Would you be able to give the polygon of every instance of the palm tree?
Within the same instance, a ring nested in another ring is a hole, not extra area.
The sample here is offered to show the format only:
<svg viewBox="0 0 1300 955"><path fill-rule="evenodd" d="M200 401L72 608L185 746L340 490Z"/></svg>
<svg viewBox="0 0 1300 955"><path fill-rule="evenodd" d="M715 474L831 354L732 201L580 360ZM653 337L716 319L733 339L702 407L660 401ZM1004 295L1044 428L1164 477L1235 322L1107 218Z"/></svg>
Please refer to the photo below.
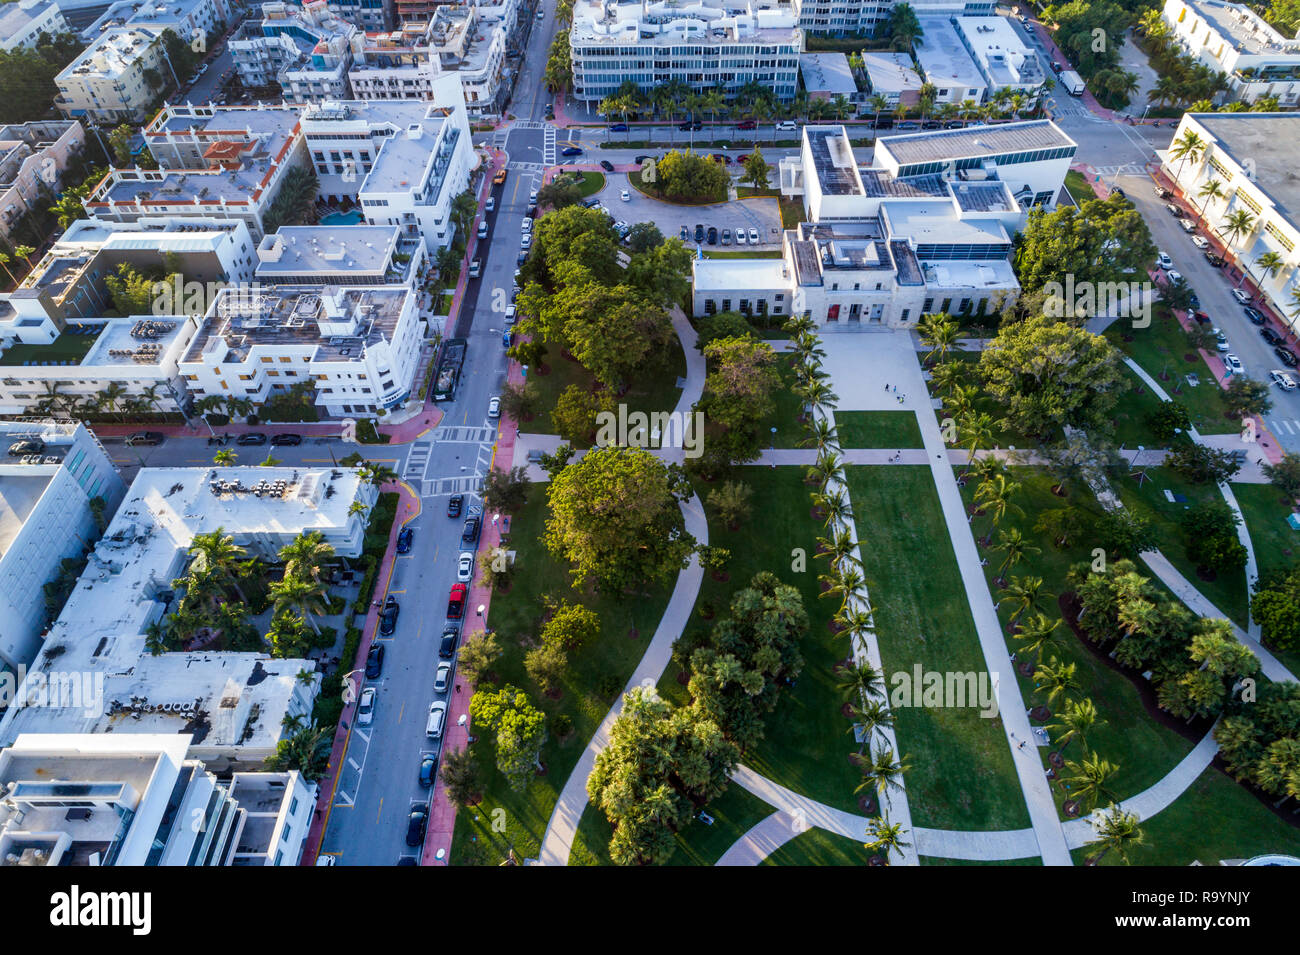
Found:
<svg viewBox="0 0 1300 955"><path fill-rule="evenodd" d="M959 420L958 426L969 454L967 465L963 473L963 477L969 472L977 450L991 442L993 438L995 423L993 418L986 412L968 413Z"/></svg>
<svg viewBox="0 0 1300 955"><path fill-rule="evenodd" d="M3 268L11 283L17 285L17 280L8 266L12 258L6 253L0 251L0 268Z"/></svg>
<svg viewBox="0 0 1300 955"><path fill-rule="evenodd" d="M1174 178L1179 179L1184 163L1190 159L1194 162L1199 161L1206 147L1205 141L1196 133L1188 128L1184 134L1172 143L1169 152L1170 156L1179 161L1178 172ZM1162 102L1168 102L1176 93L1176 80L1173 91L1167 90L1162 91L1161 83L1169 77L1162 77L1157 83L1154 91L1156 100Z"/></svg>
<svg viewBox="0 0 1300 955"><path fill-rule="evenodd" d="M800 447L816 447L819 452L828 447L838 448L839 444L836 428L827 418L813 418L807 424L808 434L799 441Z"/></svg>
<svg viewBox="0 0 1300 955"><path fill-rule="evenodd" d="M1033 677L1036 681L1035 692L1044 692L1046 704L1050 706L1060 697L1069 690L1076 690L1080 687L1075 677L1077 665L1073 663L1062 663L1054 655L1047 664L1041 664L1034 670Z"/></svg>
<svg viewBox="0 0 1300 955"><path fill-rule="evenodd" d="M984 540L986 546L990 543L993 531L1009 512L1019 514L1023 513L1022 509L1010 499L1020 491L1021 486L1018 482L1008 481L1006 474L997 474L978 485L975 494L975 499L991 521L989 531Z"/></svg>
<svg viewBox="0 0 1300 955"><path fill-rule="evenodd" d="M192 539L188 552L193 558L190 567L190 576L209 575L215 584L223 588L231 588L242 603L247 603L238 583L240 572L240 561L247 556L245 549L235 543L232 536L225 534L224 529L219 526L211 532L196 534Z"/></svg>
<svg viewBox="0 0 1300 955"><path fill-rule="evenodd" d="M334 548L325 541L323 533L319 531L301 532L292 542L280 549L279 555L285 566L285 574L291 576L308 577L314 580L319 580L322 567L335 557Z"/></svg>
<svg viewBox="0 0 1300 955"><path fill-rule="evenodd" d="M859 606L843 608L834 618L836 623L840 628L840 632L847 637L851 648L860 640L865 647L865 638L874 632L874 622L871 612L863 604L862 599L859 595Z"/></svg>
<svg viewBox="0 0 1300 955"><path fill-rule="evenodd" d="M1112 802L1116 797L1110 787L1110 780L1118 771L1119 767L1097 754L1085 754L1081 764L1068 760L1065 765L1066 771L1071 775L1063 776L1063 782L1068 785L1073 797L1086 804L1089 810L1095 809L1102 797Z"/></svg>
<svg viewBox="0 0 1300 955"><path fill-rule="evenodd" d="M1261 270L1261 274L1269 278L1275 278L1277 274L1285 264L1285 261L1277 252L1269 251L1262 254L1256 258L1255 264L1259 266Z"/></svg>
<svg viewBox="0 0 1300 955"><path fill-rule="evenodd" d="M37 249L26 245L16 245L14 248L14 255L24 259L30 272L32 265L29 258Z"/></svg>
<svg viewBox="0 0 1300 955"><path fill-rule="evenodd" d="M1200 216L1204 219L1207 206L1211 199L1223 197L1225 193L1221 181L1214 179L1210 179L1199 188L1197 195L1205 200L1200 211Z"/></svg>
<svg viewBox="0 0 1300 955"><path fill-rule="evenodd" d="M874 94L868 101L868 105L873 111L874 116L873 121L873 130L878 124L880 114L889 108L889 103L885 96L878 94Z"/></svg>
<svg viewBox="0 0 1300 955"><path fill-rule="evenodd" d="M120 382L112 381L96 396L99 406L112 413L120 410L120 399L127 393L125 388Z"/></svg>
<svg viewBox="0 0 1300 955"><path fill-rule="evenodd" d="M1246 209L1239 209L1227 214L1219 231L1230 244L1249 234L1253 229L1255 219Z"/></svg>
<svg viewBox="0 0 1300 955"><path fill-rule="evenodd" d="M859 755L865 747L873 741L876 732L880 732L884 737L884 731L894 725L895 717L882 700L869 699L860 704L849 704L849 716L853 723L847 732L861 731Z"/></svg>
<svg viewBox="0 0 1300 955"><path fill-rule="evenodd" d="M869 759L860 759L859 764L863 770L865 778L855 789L855 795L867 789L875 789L879 795L884 796L887 804L889 800L889 793L894 790L902 791L904 787L901 778L906 771L910 769L910 760L906 757L896 759L893 749L887 745L882 745L878 748L873 747Z"/></svg>
<svg viewBox="0 0 1300 955"><path fill-rule="evenodd" d="M355 499L349 506L348 511L348 515L362 515L363 517L368 514L370 508L363 502Z"/></svg>
<svg viewBox="0 0 1300 955"><path fill-rule="evenodd" d="M1057 644L1056 634L1061 621L1050 619L1039 611L1023 622L1020 627L1017 637L1025 651L1036 653L1035 663L1040 665L1045 651Z"/></svg>
<svg viewBox="0 0 1300 955"><path fill-rule="evenodd" d="M1014 527L1007 531L999 531L999 540L993 549L1004 552L1005 556L998 572L998 580L1002 579L1006 571L1025 557L1039 554L1041 549L1030 543L1023 535L1019 528Z"/></svg>
<svg viewBox="0 0 1300 955"><path fill-rule="evenodd" d="M371 461L367 461L358 467L359 476L363 482L377 487L384 484L398 481L398 475L393 469L381 463Z"/></svg>
<svg viewBox="0 0 1300 955"><path fill-rule="evenodd" d="M1144 835L1138 824L1140 819L1136 813L1125 812L1112 802L1107 812L1094 822L1094 829L1101 838L1102 851L1090 860L1092 864L1099 864L1102 858L1113 849L1125 864L1129 864L1129 850L1144 843Z"/></svg>
<svg viewBox="0 0 1300 955"><path fill-rule="evenodd" d="M1048 731L1062 731L1057 741L1061 744L1060 753L1077 737L1086 750L1087 746L1086 735L1096 726L1104 725L1106 721L1099 718L1096 708L1091 699L1085 698L1078 701L1070 701L1066 703L1063 713L1058 716L1059 722L1048 726Z"/></svg>
<svg viewBox="0 0 1300 955"><path fill-rule="evenodd" d="M840 456L831 450L827 449L819 453L815 463L808 468L807 475L810 480L815 480L824 491L829 483L842 483L843 473L843 466Z"/></svg>
<svg viewBox="0 0 1300 955"><path fill-rule="evenodd" d="M850 600L864 584L864 579L860 571L852 564L841 567L833 567L827 574L819 576L819 581L827 584L829 588L820 595L824 597L839 595L841 599L839 611L845 610Z"/></svg>
<svg viewBox="0 0 1300 955"><path fill-rule="evenodd" d="M311 627L314 633L320 633L313 617L314 614L325 614L325 587L320 581L297 576L287 576L280 581L272 583L269 588L276 614L291 610L297 612Z"/></svg>
<svg viewBox="0 0 1300 955"><path fill-rule="evenodd" d="M925 314L918 323L917 330L923 344L930 346L931 350L926 356L927 364L931 362L937 353L940 360L945 358L950 348L962 337L962 333L956 321L944 313Z"/></svg>
<svg viewBox="0 0 1300 955"><path fill-rule="evenodd" d="M816 539L824 554L830 559L831 564L838 567L846 561L856 566L860 563L853 553L857 546L851 531L846 528L841 528L830 537L820 537Z"/></svg>
<svg viewBox="0 0 1300 955"><path fill-rule="evenodd" d="M868 661L856 662L841 670L837 680L846 703L854 703L865 699L871 700L884 695L884 674Z"/></svg>
<svg viewBox="0 0 1300 955"><path fill-rule="evenodd" d="M219 451L214 455L213 462L216 466L230 467L235 465L238 457L237 453L231 449L226 448Z"/></svg>
<svg viewBox="0 0 1300 955"><path fill-rule="evenodd" d="M837 526L851 516L851 505L847 496L842 488L837 487L828 491L813 495L813 503L822 512L827 528Z"/></svg>
<svg viewBox="0 0 1300 955"><path fill-rule="evenodd" d="M1038 610L1040 597L1052 596L1042 590L1043 578L1029 575L1024 577L1012 576L1008 585L997 602L998 607L1005 602L1013 605L1013 622L1017 621L1020 616L1032 609Z"/></svg>
<svg viewBox="0 0 1300 955"><path fill-rule="evenodd" d="M890 823L887 814L882 812L880 816L872 818L869 822L866 834L871 841L864 844L864 848L872 852L881 852L884 865L889 865L889 851L897 851L901 857L904 849L910 848L911 844L902 840L903 829L901 823Z"/></svg>

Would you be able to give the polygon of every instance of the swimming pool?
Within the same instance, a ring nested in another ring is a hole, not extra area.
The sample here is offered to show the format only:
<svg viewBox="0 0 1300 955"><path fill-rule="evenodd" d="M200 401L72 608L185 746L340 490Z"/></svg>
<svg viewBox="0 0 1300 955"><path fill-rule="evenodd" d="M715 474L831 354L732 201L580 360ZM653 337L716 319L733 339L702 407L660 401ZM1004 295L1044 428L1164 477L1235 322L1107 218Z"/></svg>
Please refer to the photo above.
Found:
<svg viewBox="0 0 1300 955"><path fill-rule="evenodd" d="M322 225L341 225L360 224L363 220L363 214L358 210L353 210L346 212L332 212L320 218L319 223Z"/></svg>

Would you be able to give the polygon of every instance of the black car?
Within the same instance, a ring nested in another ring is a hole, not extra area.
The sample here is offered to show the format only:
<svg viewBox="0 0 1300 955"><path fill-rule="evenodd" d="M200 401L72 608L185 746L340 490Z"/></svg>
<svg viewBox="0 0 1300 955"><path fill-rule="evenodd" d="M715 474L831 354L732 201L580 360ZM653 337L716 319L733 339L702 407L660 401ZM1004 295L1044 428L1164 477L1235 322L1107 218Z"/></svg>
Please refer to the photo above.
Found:
<svg viewBox="0 0 1300 955"><path fill-rule="evenodd" d="M481 523L481 518L476 515L467 518L464 524L462 535L462 541L468 544L472 544L476 542L479 536Z"/></svg>
<svg viewBox="0 0 1300 955"><path fill-rule="evenodd" d="M447 516L451 518L456 518L461 515L464 502L464 494L457 494L450 498L447 508Z"/></svg>
<svg viewBox="0 0 1300 955"><path fill-rule="evenodd" d="M437 758L432 755L426 755L421 761L418 778L419 782L422 787L428 788L432 786L436 776L437 764Z"/></svg>
<svg viewBox="0 0 1300 955"><path fill-rule="evenodd" d="M42 454L45 448L44 442L38 439L30 439L16 442L9 447L8 452L9 456L19 457L34 454Z"/></svg>
<svg viewBox="0 0 1300 955"><path fill-rule="evenodd" d="M412 809L409 817L406 838L406 845L417 848L423 844L425 835L427 820L427 809L423 807Z"/></svg>
<svg viewBox="0 0 1300 955"><path fill-rule="evenodd" d="M948 129L958 129L963 128L967 123L963 120L951 120L943 123L943 128Z"/></svg>
<svg viewBox="0 0 1300 955"><path fill-rule="evenodd" d="M709 227L707 231L707 241L709 245L716 245L718 240L718 231L716 227Z"/></svg>
<svg viewBox="0 0 1300 955"><path fill-rule="evenodd" d="M634 158L634 162L639 166L647 160L654 157L647 155L639 155Z"/></svg>
<svg viewBox="0 0 1300 955"><path fill-rule="evenodd" d="M379 677L382 671L385 650L383 644L373 644L368 654L365 670L365 676L370 679L374 679Z"/></svg>
<svg viewBox="0 0 1300 955"><path fill-rule="evenodd" d="M413 529L407 527L400 532L397 539L396 550L398 554L408 554L411 548L413 539Z"/></svg>
<svg viewBox="0 0 1300 955"><path fill-rule="evenodd" d="M394 596L388 595L380 615L379 631L382 636L390 636L394 632L400 609L400 605Z"/></svg>
<svg viewBox="0 0 1300 955"><path fill-rule="evenodd" d="M598 165L607 172L614 172L614 165L610 161L606 160L601 160Z"/></svg>
<svg viewBox="0 0 1300 955"><path fill-rule="evenodd" d="M236 439L236 444L242 446L258 446L266 444L268 439L266 434L258 432L240 434Z"/></svg>
<svg viewBox="0 0 1300 955"><path fill-rule="evenodd" d="M1255 308L1250 306L1244 306L1243 310L1250 321L1257 326L1261 326L1265 324L1266 320L1265 316Z"/></svg>
<svg viewBox="0 0 1300 955"><path fill-rule="evenodd" d="M1296 355L1284 347L1279 346L1274 348L1274 352L1280 360L1288 367L1296 367L1300 359L1297 359Z"/></svg>
<svg viewBox="0 0 1300 955"><path fill-rule="evenodd" d="M927 130L933 130L942 128L942 123L936 120L928 120L923 122L921 128Z"/></svg>
<svg viewBox="0 0 1300 955"><path fill-rule="evenodd" d="M703 241L705 236L705 227L701 224L697 224L694 233L694 240L698 243Z"/></svg>
<svg viewBox="0 0 1300 955"><path fill-rule="evenodd" d="M1271 328L1267 327L1260 328L1260 335L1269 345L1276 346L1280 346L1285 339Z"/></svg>
<svg viewBox="0 0 1300 955"><path fill-rule="evenodd" d="M517 265L522 266L527 261L528 255L528 251L521 251L517 257Z"/></svg>
<svg viewBox="0 0 1300 955"><path fill-rule="evenodd" d="M444 629L442 635L439 650L439 657L443 659L451 659L455 653L458 640L458 631L454 626L449 626Z"/></svg>
<svg viewBox="0 0 1300 955"><path fill-rule="evenodd" d="M1195 292L1189 292L1188 301L1191 309L1198 310L1200 305L1199 298Z"/></svg>
<svg viewBox="0 0 1300 955"><path fill-rule="evenodd" d="M301 445L303 438L301 435L292 433L276 434L270 440L271 446L296 446Z"/></svg>
<svg viewBox="0 0 1300 955"><path fill-rule="evenodd" d="M703 127L702 122L696 121L692 122L688 121L680 124L678 128L681 131L701 131Z"/></svg>
<svg viewBox="0 0 1300 955"><path fill-rule="evenodd" d="M1126 194L1121 187L1115 187L1111 190L1111 194L1117 195L1122 198L1126 198Z"/></svg>
<svg viewBox="0 0 1300 955"><path fill-rule="evenodd" d="M1221 267L1224 263L1224 259L1213 252L1206 250L1203 254L1208 263L1212 266L1217 267Z"/></svg>

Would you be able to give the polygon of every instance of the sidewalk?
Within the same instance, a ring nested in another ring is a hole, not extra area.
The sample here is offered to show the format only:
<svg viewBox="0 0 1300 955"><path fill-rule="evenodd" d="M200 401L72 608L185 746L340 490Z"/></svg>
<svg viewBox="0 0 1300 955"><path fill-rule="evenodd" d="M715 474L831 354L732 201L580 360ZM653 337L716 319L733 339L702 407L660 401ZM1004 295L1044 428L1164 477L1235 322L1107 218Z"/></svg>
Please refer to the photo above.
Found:
<svg viewBox="0 0 1300 955"><path fill-rule="evenodd" d="M346 700L336 731L326 774L318 783L317 807L299 865L314 865L332 809L338 780L338 773L350 739L353 716L359 693L353 693L350 701ZM395 543L402 526L420 513L420 500L406 484L398 482L381 485L380 492L397 491L400 496L398 510L390 530L388 544L376 577L375 596L380 597L387 592L396 557ZM347 665L346 674L363 667L377 628L380 607L372 600L362 627L362 638L354 661L340 663L340 670ZM326 799L323 812L321 802L322 798ZM360 686L359 680L353 688Z"/></svg>

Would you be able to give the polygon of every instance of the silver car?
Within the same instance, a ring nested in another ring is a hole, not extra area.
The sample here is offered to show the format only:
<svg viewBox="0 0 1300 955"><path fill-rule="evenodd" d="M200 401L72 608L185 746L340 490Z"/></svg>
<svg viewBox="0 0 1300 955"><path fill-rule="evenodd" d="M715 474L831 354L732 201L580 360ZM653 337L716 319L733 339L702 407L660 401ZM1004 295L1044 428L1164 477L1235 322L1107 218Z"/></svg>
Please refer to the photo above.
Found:
<svg viewBox="0 0 1300 955"><path fill-rule="evenodd" d="M446 693L451 679L451 664L444 662L439 664L436 673L434 684L434 690L436 694L441 695Z"/></svg>

